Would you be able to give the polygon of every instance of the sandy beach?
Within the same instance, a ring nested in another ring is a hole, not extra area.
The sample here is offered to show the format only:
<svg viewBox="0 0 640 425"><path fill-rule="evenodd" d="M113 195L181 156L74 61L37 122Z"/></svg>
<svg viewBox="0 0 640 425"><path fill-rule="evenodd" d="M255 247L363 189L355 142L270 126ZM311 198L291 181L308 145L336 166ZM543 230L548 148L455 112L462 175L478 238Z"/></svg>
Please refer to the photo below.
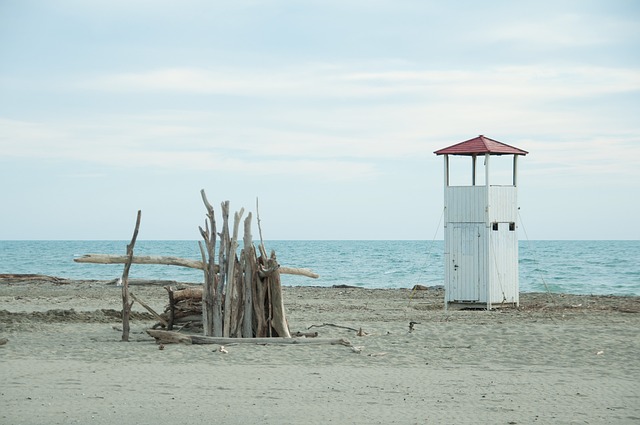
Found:
<svg viewBox="0 0 640 425"><path fill-rule="evenodd" d="M1 368L0 423L7 424L187 424L210 423L243 424L298 424L302 423L371 424L478 423L507 424L640 424L640 297L521 294L521 307L484 311L444 311L442 289L415 291L410 289L374 290L351 288L284 287L285 306L291 332L317 332L321 338L347 338L358 350L340 345L277 345L227 344L223 353L218 345L158 345L145 331L157 322L138 304L134 303L130 342L121 342L121 289L102 281L35 280L5 279L0 282L0 339L7 340L0 348ZM162 286L132 285L131 291L157 311L162 311L169 300Z"/></svg>

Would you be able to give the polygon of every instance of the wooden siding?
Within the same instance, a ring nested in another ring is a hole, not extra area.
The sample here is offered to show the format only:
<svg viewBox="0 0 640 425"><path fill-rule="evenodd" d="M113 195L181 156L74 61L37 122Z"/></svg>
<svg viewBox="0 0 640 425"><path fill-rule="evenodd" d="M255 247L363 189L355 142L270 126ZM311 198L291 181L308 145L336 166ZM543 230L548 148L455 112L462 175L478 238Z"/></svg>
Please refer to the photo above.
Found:
<svg viewBox="0 0 640 425"><path fill-rule="evenodd" d="M486 217L487 193L486 186L450 186L445 188L445 224L455 222L468 223L472 222L481 223L485 223L487 219Z"/></svg>
<svg viewBox="0 0 640 425"><path fill-rule="evenodd" d="M484 297L487 273L485 255L485 240L484 236L486 228L482 223L452 223L447 229L445 239L445 280L447 284L445 294L446 302L480 302Z"/></svg>
<svg viewBox="0 0 640 425"><path fill-rule="evenodd" d="M513 186L490 186L488 193L488 223L499 222L511 222L515 223L517 220L517 188Z"/></svg>
<svg viewBox="0 0 640 425"><path fill-rule="evenodd" d="M518 258L517 235L515 225L517 218L517 188L513 186L446 186L445 194L445 303L487 305L488 308L502 303L519 304Z"/></svg>
<svg viewBox="0 0 640 425"><path fill-rule="evenodd" d="M502 222L498 224L498 230L489 229L488 264L488 284L486 301L492 304L509 303L519 304L518 254L517 234L515 230L510 230L509 223Z"/></svg>

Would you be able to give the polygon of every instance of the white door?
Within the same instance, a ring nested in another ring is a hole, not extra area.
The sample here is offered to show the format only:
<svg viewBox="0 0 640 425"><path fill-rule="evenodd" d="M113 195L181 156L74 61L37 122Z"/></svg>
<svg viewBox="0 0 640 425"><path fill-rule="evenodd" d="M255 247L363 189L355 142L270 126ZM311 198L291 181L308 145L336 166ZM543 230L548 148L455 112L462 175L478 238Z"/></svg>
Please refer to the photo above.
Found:
<svg viewBox="0 0 640 425"><path fill-rule="evenodd" d="M453 231L451 247L450 270L452 295L447 297L449 300L467 302L474 302L479 300L481 276L480 270L481 224L473 223L457 223L453 225Z"/></svg>

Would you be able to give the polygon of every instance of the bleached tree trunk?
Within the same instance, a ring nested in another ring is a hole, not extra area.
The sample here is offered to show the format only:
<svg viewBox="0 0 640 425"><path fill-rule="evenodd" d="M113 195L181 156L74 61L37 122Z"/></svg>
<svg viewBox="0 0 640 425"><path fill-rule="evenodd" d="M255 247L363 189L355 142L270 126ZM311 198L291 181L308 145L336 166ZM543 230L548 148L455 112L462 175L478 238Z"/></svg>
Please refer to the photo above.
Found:
<svg viewBox="0 0 640 425"><path fill-rule="evenodd" d="M199 261L170 256L133 256L131 259L131 263L138 264L156 264L171 265L197 269L202 270L206 269L206 261ZM126 263L128 260L128 256L103 254L87 254L73 260L74 262L83 263L115 264Z"/></svg>
<svg viewBox="0 0 640 425"><path fill-rule="evenodd" d="M244 223L244 228L243 251L241 255L243 268L243 279L244 307L242 333L243 337L248 338L253 337L253 298L252 281L256 278L255 273L255 249L252 238L251 229L251 223L252 215L250 211Z"/></svg>
<svg viewBox="0 0 640 425"><path fill-rule="evenodd" d="M207 267L205 270L205 281L203 286L202 311L204 332L205 336L222 336L222 331L221 322L222 318L221 303L221 292L215 265L216 227L214 212L213 208L207 199L204 189L201 192L202 198L207 210L208 223L205 219L205 231L200 226L200 231L206 244L207 260L206 258ZM210 230L208 222L212 225Z"/></svg>
<svg viewBox="0 0 640 425"><path fill-rule="evenodd" d="M267 281L270 289L271 321L271 326L279 337L289 338L291 337L286 318L279 270L276 259L275 252L272 251L270 260L268 261L269 268L273 270L268 274Z"/></svg>
<svg viewBox="0 0 640 425"><path fill-rule="evenodd" d="M257 260L255 278L252 282L253 305L255 337L268 337L267 320L267 313L266 309L267 301L267 279L260 273L258 271L263 269L263 265L264 257L260 256Z"/></svg>
<svg viewBox="0 0 640 425"><path fill-rule="evenodd" d="M172 330L174 325L175 317L175 301L173 295L174 293L171 287L165 287L168 293L169 301L168 311L169 313L167 321L168 322L167 327L168 330ZM204 310L204 300L203 300L202 307L202 319L203 327L205 327L206 321ZM205 293L201 290L200 299L204 299L203 298L202 294Z"/></svg>
<svg viewBox="0 0 640 425"><path fill-rule="evenodd" d="M203 261L199 261L169 256L132 256L132 264L147 264L172 265L203 270L208 269L208 263L205 256ZM106 254L86 254L81 257L75 258L73 262L84 263L107 264L123 264L127 262L127 256ZM320 276L308 269L302 268L296 268L284 266L280 266L280 274L299 275L317 279ZM43 276L37 275L36 279L57 279L47 276ZM217 273L220 269L216 263L213 270ZM150 279L149 282L155 282Z"/></svg>
<svg viewBox="0 0 640 425"><path fill-rule="evenodd" d="M242 322L244 314L243 304L244 294L243 288L244 288L242 268L240 262L236 257L235 262L236 263L233 281L233 295L231 305L231 318L230 337L242 338Z"/></svg>
<svg viewBox="0 0 640 425"><path fill-rule="evenodd" d="M237 271L242 272L240 268L235 266L238 264L237 254L239 228L241 219L245 208L241 208L240 212L234 213L234 221L233 232L227 256L228 260L228 288L229 290L227 295L229 307L228 324L225 328L228 332L227 337L237 333L238 325L238 312L240 301L240 296L242 287L238 287L239 280L237 275Z"/></svg>
<svg viewBox="0 0 640 425"><path fill-rule="evenodd" d="M263 345L272 344L295 345L299 344L304 345L318 345L322 344L341 345L352 347L352 343L346 338L335 339L323 338L246 338L239 339L235 338L228 338L210 337L194 335L186 335L175 332L160 330L153 330L151 329L146 332L154 338L158 344L178 343L189 344L215 344L224 345L241 343L248 344L259 344Z"/></svg>
<svg viewBox="0 0 640 425"><path fill-rule="evenodd" d="M222 297L222 308L223 314L221 323L222 329L222 334L219 336L228 337L228 327L227 332L225 336L225 323L228 323L227 316L230 309L227 304L231 299L227 297L228 291L228 264L229 260L228 255L230 242L229 229L229 200L221 203L222 216L223 220L222 230L219 235L221 243L221 245L219 249L218 262L220 269L219 285Z"/></svg>
<svg viewBox="0 0 640 425"><path fill-rule="evenodd" d="M129 341L130 324L129 322L132 303L130 301L128 283L128 278L133 256L134 247L138 234L141 218L141 210L138 210L135 228L130 244L127 247L127 261L124 268L122 276L122 291L123 309L122 314L123 326L122 341Z"/></svg>

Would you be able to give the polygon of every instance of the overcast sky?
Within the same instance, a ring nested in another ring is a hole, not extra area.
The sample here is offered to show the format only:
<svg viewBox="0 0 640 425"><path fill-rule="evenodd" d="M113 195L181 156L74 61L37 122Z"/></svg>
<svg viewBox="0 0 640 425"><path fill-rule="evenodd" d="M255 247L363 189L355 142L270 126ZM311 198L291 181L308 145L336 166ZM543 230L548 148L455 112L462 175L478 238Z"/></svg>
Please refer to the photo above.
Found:
<svg viewBox="0 0 640 425"><path fill-rule="evenodd" d="M220 219L219 203L229 199L232 210L259 211L264 239L423 239L442 238L443 160L432 152L481 134L531 152L519 161L520 239L640 239L640 1L461 1L359 0L283 1L0 0L0 239L131 239L137 210L143 210L139 239L197 239L206 214L199 191L205 189Z"/></svg>

